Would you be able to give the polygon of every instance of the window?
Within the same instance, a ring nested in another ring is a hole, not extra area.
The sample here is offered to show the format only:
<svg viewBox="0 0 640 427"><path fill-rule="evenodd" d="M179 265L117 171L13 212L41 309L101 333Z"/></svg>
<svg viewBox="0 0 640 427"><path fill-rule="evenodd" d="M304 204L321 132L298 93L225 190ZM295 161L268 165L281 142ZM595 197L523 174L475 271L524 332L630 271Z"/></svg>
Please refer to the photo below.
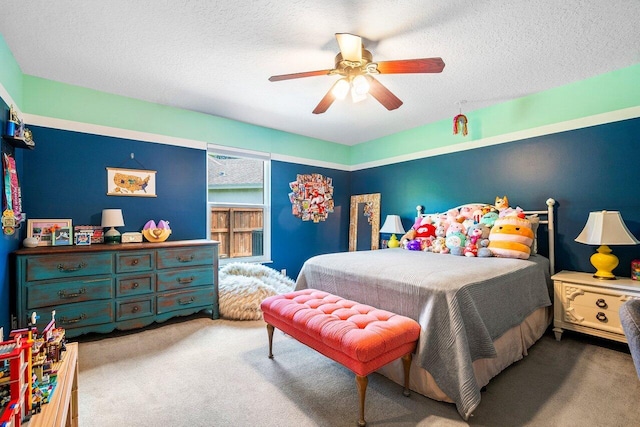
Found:
<svg viewBox="0 0 640 427"><path fill-rule="evenodd" d="M219 242L219 252L221 264L226 259L261 262L270 260L270 159L268 155L241 150L231 150L210 145L207 150L208 194L208 210L210 238Z"/></svg>

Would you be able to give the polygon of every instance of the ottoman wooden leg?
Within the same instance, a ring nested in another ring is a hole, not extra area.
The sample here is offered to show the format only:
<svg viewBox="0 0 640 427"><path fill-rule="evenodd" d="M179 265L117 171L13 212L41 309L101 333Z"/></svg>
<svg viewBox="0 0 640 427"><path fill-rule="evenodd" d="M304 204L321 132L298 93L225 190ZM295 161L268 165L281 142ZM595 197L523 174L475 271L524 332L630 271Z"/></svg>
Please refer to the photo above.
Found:
<svg viewBox="0 0 640 427"><path fill-rule="evenodd" d="M404 388L403 395L408 397L410 394L409 390L410 376L410 370L412 358L412 354L408 353L402 357L403 366L404 370Z"/></svg>
<svg viewBox="0 0 640 427"><path fill-rule="evenodd" d="M273 325L267 323L266 327L267 327L268 336L269 342L269 356L267 356L271 359L273 359L272 349L272 345L274 330L274 326L271 326Z"/></svg>
<svg viewBox="0 0 640 427"><path fill-rule="evenodd" d="M359 415L358 426L362 427L366 426L366 422L364 418L365 398L366 394L366 390L368 383L368 377L364 376L356 375L356 382L358 390L359 398L360 402Z"/></svg>

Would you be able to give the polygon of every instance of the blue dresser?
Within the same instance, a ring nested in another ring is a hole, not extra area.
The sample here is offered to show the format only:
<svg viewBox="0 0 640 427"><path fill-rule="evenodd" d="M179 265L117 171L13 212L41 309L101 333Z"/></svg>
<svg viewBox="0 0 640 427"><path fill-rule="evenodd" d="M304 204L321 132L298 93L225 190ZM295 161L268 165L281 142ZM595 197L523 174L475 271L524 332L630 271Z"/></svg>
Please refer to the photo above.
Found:
<svg viewBox="0 0 640 427"><path fill-rule="evenodd" d="M66 329L66 336L72 337L91 332L107 333L115 329L124 330L139 328L155 322L162 322L176 316L183 316L210 309L214 320L219 317L217 276L218 266L218 243L207 239L156 243L98 244L87 246L70 246L25 248L11 253L15 267L12 283L15 304L13 308L18 328L26 327L34 310L40 317L37 324L39 331L49 322L52 310L56 311L57 325Z"/></svg>

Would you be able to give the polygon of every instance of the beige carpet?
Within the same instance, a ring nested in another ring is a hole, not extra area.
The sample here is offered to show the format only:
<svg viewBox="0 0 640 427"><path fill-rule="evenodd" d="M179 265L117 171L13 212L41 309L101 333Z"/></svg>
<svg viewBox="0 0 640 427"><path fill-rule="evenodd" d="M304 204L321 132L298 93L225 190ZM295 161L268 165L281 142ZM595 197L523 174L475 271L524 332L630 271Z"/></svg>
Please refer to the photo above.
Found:
<svg viewBox="0 0 640 427"><path fill-rule="evenodd" d="M358 400L354 376L350 371L277 331L274 338L274 360L269 360L267 334L263 321L244 321L212 320L202 314L169 322L132 333L118 333L102 336L93 335L80 338L79 410L82 427L154 426L356 426ZM367 397L366 417L369 426L628 426L640 425L640 382L636 376L631 357L622 345L587 338L566 332L562 342L556 342L551 334L546 335L531 348L529 356L509 368L491 381L480 405L469 422L463 422L452 404L437 402L414 393L408 398L404 397L400 386L377 374L370 375Z"/></svg>

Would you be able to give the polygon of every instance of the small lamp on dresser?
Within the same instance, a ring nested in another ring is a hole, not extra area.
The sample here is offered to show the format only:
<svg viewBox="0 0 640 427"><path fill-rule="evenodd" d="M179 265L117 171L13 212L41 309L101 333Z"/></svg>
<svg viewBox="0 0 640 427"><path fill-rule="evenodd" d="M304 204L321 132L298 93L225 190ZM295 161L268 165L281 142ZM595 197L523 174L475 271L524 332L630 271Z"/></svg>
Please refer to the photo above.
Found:
<svg viewBox="0 0 640 427"><path fill-rule="evenodd" d="M125 225L124 223L122 211L121 209L103 209L102 214L101 227L106 228L110 227L111 228L105 233L104 238L104 243L121 243L121 235L119 231L114 228L117 227L121 227Z"/></svg>
<svg viewBox="0 0 640 427"><path fill-rule="evenodd" d="M586 225L575 241L580 243L592 245L600 245L596 252L590 258L591 264L597 269L593 277L600 279L617 279L612 271L617 267L619 262L617 257L612 252L608 245L634 245L640 243L628 229L618 211L604 211L590 212Z"/></svg>
<svg viewBox="0 0 640 427"><path fill-rule="evenodd" d="M384 223L382 227L379 231L381 233L387 233L392 234L390 239L387 245L388 248L395 248L399 247L400 243L397 238L395 234L401 234L402 236L405 232L400 218L398 215L387 215Z"/></svg>

